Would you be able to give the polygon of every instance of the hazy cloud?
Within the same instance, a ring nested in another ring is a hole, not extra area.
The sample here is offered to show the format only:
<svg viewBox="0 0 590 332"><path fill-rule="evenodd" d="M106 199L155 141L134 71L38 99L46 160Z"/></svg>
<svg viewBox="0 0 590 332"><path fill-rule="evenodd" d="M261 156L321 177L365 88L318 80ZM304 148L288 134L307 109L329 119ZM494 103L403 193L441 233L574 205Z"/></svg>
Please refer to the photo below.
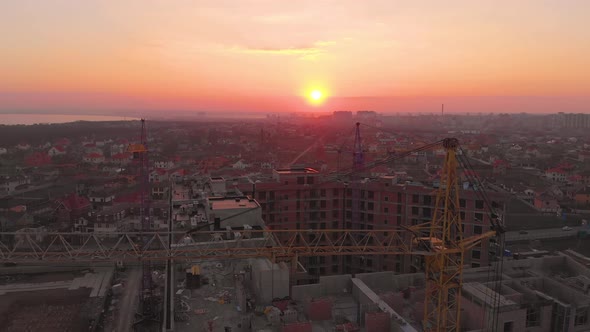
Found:
<svg viewBox="0 0 590 332"><path fill-rule="evenodd" d="M316 57L327 52L327 48L336 44L336 41L317 41L310 45L282 47L239 47L241 46L232 47L231 51L238 53L247 54L276 55L281 56L296 56L304 60L312 60L318 58Z"/></svg>

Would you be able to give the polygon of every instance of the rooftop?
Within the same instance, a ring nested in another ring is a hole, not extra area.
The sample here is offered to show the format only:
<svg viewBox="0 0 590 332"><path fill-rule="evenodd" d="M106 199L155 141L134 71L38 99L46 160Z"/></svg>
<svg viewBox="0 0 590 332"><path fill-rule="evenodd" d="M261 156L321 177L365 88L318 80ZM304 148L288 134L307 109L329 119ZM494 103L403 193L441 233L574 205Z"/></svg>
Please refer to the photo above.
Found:
<svg viewBox="0 0 590 332"><path fill-rule="evenodd" d="M256 201L247 197L235 198L215 198L213 197L209 199L209 203L211 204L212 210L233 209L256 208L259 206Z"/></svg>

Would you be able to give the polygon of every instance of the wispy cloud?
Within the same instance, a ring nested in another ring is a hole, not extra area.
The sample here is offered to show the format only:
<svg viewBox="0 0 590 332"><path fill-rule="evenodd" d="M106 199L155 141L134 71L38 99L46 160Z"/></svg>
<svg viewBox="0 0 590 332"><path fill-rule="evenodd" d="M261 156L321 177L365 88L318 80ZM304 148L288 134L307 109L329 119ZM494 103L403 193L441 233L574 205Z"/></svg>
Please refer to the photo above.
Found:
<svg viewBox="0 0 590 332"><path fill-rule="evenodd" d="M336 44L336 41L317 41L310 45L282 47L248 47L236 46L231 48L231 52L246 54L274 55L279 56L296 56L304 60L312 60L317 58L318 56L327 52L327 48Z"/></svg>
<svg viewBox="0 0 590 332"><path fill-rule="evenodd" d="M233 47L232 50L239 53L252 54L258 54L281 55L304 55L317 54L323 52L323 50L319 48L315 47L298 47L276 48L253 48Z"/></svg>

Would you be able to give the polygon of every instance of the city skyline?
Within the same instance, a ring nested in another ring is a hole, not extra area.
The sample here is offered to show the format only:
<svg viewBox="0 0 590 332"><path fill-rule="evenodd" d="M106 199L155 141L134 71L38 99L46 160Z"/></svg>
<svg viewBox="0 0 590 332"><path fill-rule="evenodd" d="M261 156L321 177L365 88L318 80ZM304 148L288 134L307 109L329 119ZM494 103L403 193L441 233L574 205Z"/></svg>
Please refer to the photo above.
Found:
<svg viewBox="0 0 590 332"><path fill-rule="evenodd" d="M554 2L546 1L523 1L499 6L494 2L451 1L445 3L430 1L408 4L395 1L305 1L294 3L282 1L127 1L116 5L100 1L62 1L47 3L30 1L2 2L0 12L4 13L0 28L11 33L0 35L0 43L6 47L0 67L0 112L23 111L102 113L147 110L245 111L280 112L306 111L319 112L348 109L371 109L382 112L437 112L442 102L455 112L583 112L590 99L590 73L588 67L590 32L585 27L590 5L583 1ZM322 91L323 103L309 103L307 96L313 89Z"/></svg>

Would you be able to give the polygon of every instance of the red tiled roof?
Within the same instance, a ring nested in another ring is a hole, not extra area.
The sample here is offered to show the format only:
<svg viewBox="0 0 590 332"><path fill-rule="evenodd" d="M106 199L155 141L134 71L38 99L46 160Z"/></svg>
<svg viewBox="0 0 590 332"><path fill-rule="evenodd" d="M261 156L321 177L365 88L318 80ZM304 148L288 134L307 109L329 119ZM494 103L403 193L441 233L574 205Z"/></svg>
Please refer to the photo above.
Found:
<svg viewBox="0 0 590 332"><path fill-rule="evenodd" d="M53 147L55 149L60 152L64 152L65 151L64 147L60 145L57 145Z"/></svg>
<svg viewBox="0 0 590 332"><path fill-rule="evenodd" d="M567 178L569 179L567 180L572 181L578 181L582 180L583 177L580 175L573 175Z"/></svg>
<svg viewBox="0 0 590 332"><path fill-rule="evenodd" d="M51 158L48 154L39 152L36 152L31 155L27 156L25 159L25 164L28 166L41 166L46 165L51 163Z"/></svg>
<svg viewBox="0 0 590 332"><path fill-rule="evenodd" d="M56 145L68 145L72 142L67 138L59 138L61 139L57 139L55 142Z"/></svg>
<svg viewBox="0 0 590 332"><path fill-rule="evenodd" d="M75 194L71 194L63 198L58 200L61 204L63 204L66 209L70 211L75 210L82 209L88 207L90 204L89 200L85 197L79 196Z"/></svg>
<svg viewBox="0 0 590 332"><path fill-rule="evenodd" d="M160 175L164 175L167 174L167 171L164 169L158 168L157 170L156 168L156 172Z"/></svg>

